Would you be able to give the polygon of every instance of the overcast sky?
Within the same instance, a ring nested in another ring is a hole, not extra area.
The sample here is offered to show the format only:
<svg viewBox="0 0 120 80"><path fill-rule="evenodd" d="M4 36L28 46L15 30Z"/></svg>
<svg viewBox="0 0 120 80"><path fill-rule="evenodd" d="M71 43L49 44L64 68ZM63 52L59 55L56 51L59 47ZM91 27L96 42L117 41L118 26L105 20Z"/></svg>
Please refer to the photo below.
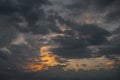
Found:
<svg viewBox="0 0 120 80"><path fill-rule="evenodd" d="M0 80L58 80L120 80L120 75L119 77L120 69L120 12L120 0L0 0Z"/></svg>

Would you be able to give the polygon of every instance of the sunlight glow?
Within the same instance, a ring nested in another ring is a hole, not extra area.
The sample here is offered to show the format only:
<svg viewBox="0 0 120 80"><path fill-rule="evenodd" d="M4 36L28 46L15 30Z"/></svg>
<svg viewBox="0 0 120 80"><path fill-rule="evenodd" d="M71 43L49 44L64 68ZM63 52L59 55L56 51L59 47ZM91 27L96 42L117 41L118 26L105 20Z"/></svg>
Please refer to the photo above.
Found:
<svg viewBox="0 0 120 80"><path fill-rule="evenodd" d="M56 56L51 54L47 46L44 46L40 48L40 57L36 60L39 62L35 63L27 63L27 66L22 67L24 68L26 72L35 72L43 70L47 70L50 66L51 67L58 65L58 62L56 60Z"/></svg>

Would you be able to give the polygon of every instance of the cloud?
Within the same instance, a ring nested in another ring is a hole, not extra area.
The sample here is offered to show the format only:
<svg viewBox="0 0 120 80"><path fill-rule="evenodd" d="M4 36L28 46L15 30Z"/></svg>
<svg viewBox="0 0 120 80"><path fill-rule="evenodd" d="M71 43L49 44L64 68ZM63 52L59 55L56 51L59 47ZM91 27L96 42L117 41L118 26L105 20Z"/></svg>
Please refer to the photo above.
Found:
<svg viewBox="0 0 120 80"><path fill-rule="evenodd" d="M11 41L16 37L17 31L16 30L9 21L8 19L10 18L7 16L1 16L0 23L0 48L4 47L10 44Z"/></svg>
<svg viewBox="0 0 120 80"><path fill-rule="evenodd" d="M9 15L9 14L12 14L16 12L20 12L20 13L26 13L26 11L30 11L30 9L32 9L36 5L37 7L38 5L40 6L40 5L45 4L47 2L47 0L45 1L44 0L35 0L35 1L29 0L29 3L28 0L25 1L24 0L11 0L10 2L9 0L2 0L0 1L0 10L2 11L0 12L1 14L8 14ZM39 4L41 4L39 5Z"/></svg>
<svg viewBox="0 0 120 80"><path fill-rule="evenodd" d="M27 1L21 0L15 0L17 1L13 0L9 1L10 0L4 0L0 1L0 10L1 10L0 14L3 15L7 16L8 14L10 17L10 19L13 24L15 28L22 32L28 32L26 33L30 32L44 34L48 33L48 31L51 27L54 31L55 29L54 27L53 29L53 24L52 24L46 20L40 20L42 19L40 18L44 19L43 18L45 19L45 17L43 9L42 10L41 6L49 3L49 1L47 0L43 1L45 0L34 0L36 1L28 0ZM47 25L52 25L49 28L49 29L45 26L49 26ZM40 23L39 23L37 22L42 22ZM40 31L37 30L39 29ZM45 23L41 23L43 22ZM44 25L44 29L43 27Z"/></svg>
<svg viewBox="0 0 120 80"><path fill-rule="evenodd" d="M49 70L44 70L37 73L25 74L23 70L21 70L21 64L25 63L27 60L31 60L35 63L33 59L34 59L39 56L39 48L42 46L51 46L52 48L51 50L53 55L57 55L58 60L62 58L66 59L62 61L60 62L64 63L71 58L72 58L73 62L79 63L79 62L75 61L80 59L80 65L84 62L87 64L89 61L88 65L87 65L83 64L82 67L87 68L85 67L91 66L92 61L96 61L99 62L99 61L95 59L100 56L105 56L107 57L102 59L100 63L103 63L108 61L116 63L119 59L113 56L119 56L120 39L119 26L119 20L120 14L119 16L120 11L119 7L119 0L63 0L27 0L1 0L0 3L0 18L1 16L0 23L0 50L4 48L4 47L8 49L12 54L11 55L7 55L3 53L5 51L0 52L0 61L1 59L0 67L1 65L0 72L0 79L3 80L7 79L8 80L8 78L12 80L26 80L41 79L46 80L50 79L57 80L61 79L76 80L81 80L79 79L87 80L94 79L98 80L98 77L100 80L107 79L111 80L113 75L114 76L114 80L118 80L115 78L118 77L119 70L113 71L115 70L101 71L103 70L94 71L94 70L87 72L82 70L81 72L76 72L69 70L66 72L59 66L54 67L50 67ZM72 65L69 61L68 63L69 63L74 67L76 68L76 64ZM107 77L106 78L106 74L102 74L105 72L107 73ZM94 66L98 65L97 64L96 62ZM98 66L101 67L102 65ZM45 76L47 75L48 77Z"/></svg>
<svg viewBox="0 0 120 80"><path fill-rule="evenodd" d="M87 48L87 47L92 45L97 46L101 45L109 41L107 41L107 36L111 34L107 31L101 28L96 25L92 24L86 24L77 26L79 25L73 25L67 24L71 26L70 28L73 30L69 31L71 30L67 31L63 31L65 32L65 36L63 36L57 37L53 39L55 43L59 44L60 46L60 47L53 50L54 51L56 51L53 53L56 53L64 57L64 56L67 57L91 57L91 53L90 49ZM68 34L71 33L73 34Z"/></svg>
<svg viewBox="0 0 120 80"><path fill-rule="evenodd" d="M60 1L50 0L52 4L51 8L48 10L53 10L53 12L57 12L59 15L65 19L67 19L71 21L79 24L86 23L86 22L91 24L92 23L100 25L102 25L101 27L105 29L110 31L114 29L112 28L116 29L119 25L119 2L120 4L119 0L105 0L107 1L101 0L94 0L96 1L92 0L91 1L87 0L79 0L71 1L73 0Z"/></svg>
<svg viewBox="0 0 120 80"><path fill-rule="evenodd" d="M115 60L110 60L110 59L104 56L100 56L102 57L90 58L76 59L68 59L68 62L63 63L67 65L66 66L62 68L66 71L71 70L73 70L77 72L83 70L89 70L87 71L92 70L101 70L102 69L107 70L111 69L116 68L116 64L118 67L120 64L119 63L119 59L118 62L113 61Z"/></svg>
<svg viewBox="0 0 120 80"><path fill-rule="evenodd" d="M112 32L111 31L111 35L107 37L108 41L107 43L103 44L104 45L97 47L100 49L99 52L100 54L109 56L114 55L119 55L120 53L119 49L120 45L120 41L119 43L120 38L118 37L120 37L119 28L118 28Z"/></svg>
<svg viewBox="0 0 120 80"><path fill-rule="evenodd" d="M81 80L87 79L85 80L94 79L102 80L100 79L104 80L107 79L111 80L115 79L113 80L118 80L119 78L119 71L117 70L103 71L104 70L98 71L93 70L91 71L85 71L75 72L71 71L65 72L61 71L61 69L57 68L53 68L55 69L52 69L48 71L44 71L36 73L27 73L29 74L22 73L10 74L6 74L8 75L2 74L2 76L0 78L3 80L9 80L7 79L14 80L22 80L20 79L24 80L28 80L39 79L43 79L47 80L51 79L58 80L64 79L69 80L76 80L74 79L78 80L83 79ZM57 74L56 72L57 69ZM46 76L47 74L47 78ZM9 77L6 77L7 76Z"/></svg>

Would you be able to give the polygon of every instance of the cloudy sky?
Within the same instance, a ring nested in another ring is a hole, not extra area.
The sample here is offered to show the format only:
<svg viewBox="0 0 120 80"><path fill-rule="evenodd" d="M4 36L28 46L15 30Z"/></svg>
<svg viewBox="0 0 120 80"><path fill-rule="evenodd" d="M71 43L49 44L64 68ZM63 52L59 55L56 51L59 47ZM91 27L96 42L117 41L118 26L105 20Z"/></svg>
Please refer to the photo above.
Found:
<svg viewBox="0 0 120 80"><path fill-rule="evenodd" d="M0 0L0 80L120 80L120 34L120 0Z"/></svg>

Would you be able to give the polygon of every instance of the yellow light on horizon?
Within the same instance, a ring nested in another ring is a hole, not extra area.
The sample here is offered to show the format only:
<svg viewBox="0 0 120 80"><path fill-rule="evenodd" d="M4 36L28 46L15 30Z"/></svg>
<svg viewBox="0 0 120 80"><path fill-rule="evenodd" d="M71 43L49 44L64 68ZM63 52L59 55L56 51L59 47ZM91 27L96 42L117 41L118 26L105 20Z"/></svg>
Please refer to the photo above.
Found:
<svg viewBox="0 0 120 80"><path fill-rule="evenodd" d="M36 63L32 62L34 63L26 63L28 64L23 67L24 68L26 72L35 72L43 70L47 70L50 66L51 67L58 65L58 62L56 60L56 56L51 54L50 53L50 52L47 46L44 46L40 48L40 56L37 61L40 61Z"/></svg>

